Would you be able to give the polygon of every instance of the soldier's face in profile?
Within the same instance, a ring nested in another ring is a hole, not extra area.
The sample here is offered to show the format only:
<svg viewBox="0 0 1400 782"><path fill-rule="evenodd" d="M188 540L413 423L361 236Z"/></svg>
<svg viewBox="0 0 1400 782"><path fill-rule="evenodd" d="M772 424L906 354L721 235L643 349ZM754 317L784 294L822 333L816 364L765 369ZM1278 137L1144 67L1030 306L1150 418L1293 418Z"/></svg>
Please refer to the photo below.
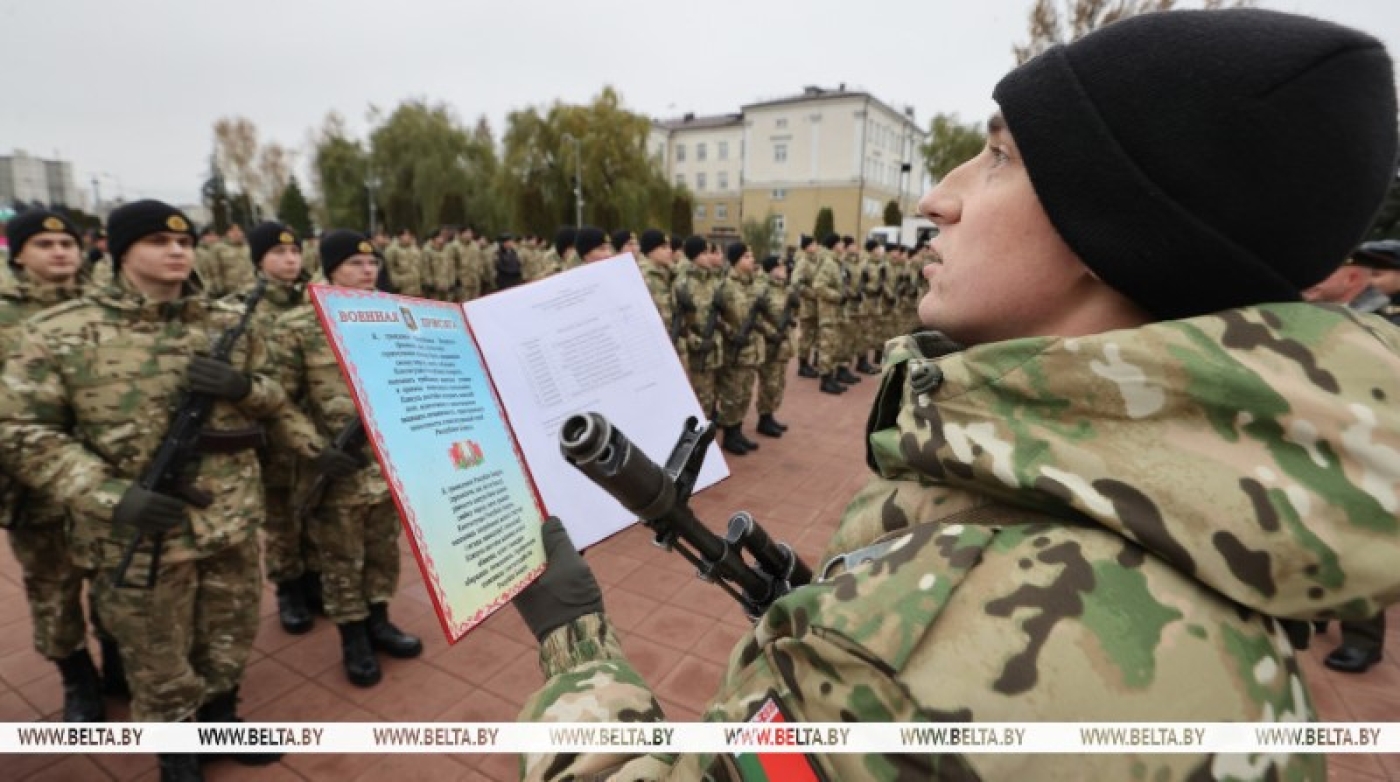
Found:
<svg viewBox="0 0 1400 782"><path fill-rule="evenodd" d="M674 253L668 244L663 243L652 250L648 256L650 260L665 266L669 266L673 263L674 257Z"/></svg>
<svg viewBox="0 0 1400 782"><path fill-rule="evenodd" d="M263 257L260 264L263 272L269 279L285 283L291 283L296 281L301 273L302 265L302 254L299 246L287 244L278 244L268 251Z"/></svg>
<svg viewBox="0 0 1400 782"><path fill-rule="evenodd" d="M734 266L735 270L746 273L753 271L755 260L751 251L746 251L738 260Z"/></svg>
<svg viewBox="0 0 1400 782"><path fill-rule="evenodd" d="M924 265L922 272L931 286L917 307L922 323L968 345L1022 337L1053 334L1090 286L1100 285L1055 230L1037 197L1009 130L999 113L988 122L988 141L982 152L947 175L919 204L919 212L938 225L940 232L931 245L943 262Z"/></svg>
<svg viewBox="0 0 1400 782"><path fill-rule="evenodd" d="M131 245L121 261L122 271L139 285L144 284L168 285L184 282L192 271L193 241L188 234L172 232L162 232L145 236Z"/></svg>
<svg viewBox="0 0 1400 782"><path fill-rule="evenodd" d="M32 278L51 283L70 281L77 273L80 263L79 247L77 241L67 233L59 232L42 232L28 239L16 260Z"/></svg>

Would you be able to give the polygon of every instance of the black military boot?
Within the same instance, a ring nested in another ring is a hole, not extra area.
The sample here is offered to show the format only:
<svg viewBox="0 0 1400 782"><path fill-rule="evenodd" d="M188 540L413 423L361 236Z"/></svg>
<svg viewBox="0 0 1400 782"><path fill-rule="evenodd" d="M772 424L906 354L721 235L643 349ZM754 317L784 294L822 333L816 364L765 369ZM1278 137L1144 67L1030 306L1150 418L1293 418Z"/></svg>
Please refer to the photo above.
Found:
<svg viewBox="0 0 1400 782"><path fill-rule="evenodd" d="M741 443L743 445L751 451L759 450L759 443L749 439L744 435L741 424L735 426L736 435Z"/></svg>
<svg viewBox="0 0 1400 782"><path fill-rule="evenodd" d="M199 756L194 754L159 754L158 761L161 782L203 782L204 778L200 766Z"/></svg>
<svg viewBox="0 0 1400 782"><path fill-rule="evenodd" d="M314 614L326 617L321 577L321 572L305 570L301 578L303 585L303 592L308 610Z"/></svg>
<svg viewBox="0 0 1400 782"><path fill-rule="evenodd" d="M63 717L64 722L102 722L105 718L105 705L102 699L100 679L87 649L83 648L55 662L60 671L64 696Z"/></svg>
<svg viewBox="0 0 1400 782"><path fill-rule="evenodd" d="M118 643L114 638L99 636L102 667L102 691L105 696L120 698L130 698L130 692Z"/></svg>
<svg viewBox="0 0 1400 782"><path fill-rule="evenodd" d="M868 375L879 375L881 371L879 367L870 363L865 354L861 354L855 370Z"/></svg>
<svg viewBox="0 0 1400 782"><path fill-rule="evenodd" d="M862 378L855 375L843 364L836 369L835 378L838 382L848 385L852 385L861 382Z"/></svg>
<svg viewBox="0 0 1400 782"><path fill-rule="evenodd" d="M846 387L835 380L831 374L821 376L820 389L821 392L838 395L846 392Z"/></svg>
<svg viewBox="0 0 1400 782"><path fill-rule="evenodd" d="M769 418L772 422L775 427L780 431L785 432L789 429L789 426L775 418L772 414L769 414Z"/></svg>
<svg viewBox="0 0 1400 782"><path fill-rule="evenodd" d="M777 438L782 436L783 431L777 424L771 414L764 414L760 416L756 429L759 434L771 437Z"/></svg>
<svg viewBox="0 0 1400 782"><path fill-rule="evenodd" d="M807 359L801 358L799 361L798 375L805 378L815 378L819 377L819 373Z"/></svg>
<svg viewBox="0 0 1400 782"><path fill-rule="evenodd" d="M361 687L370 687L378 683L383 675L370 643L366 619L337 625L338 630L341 636L343 664L347 677L352 684Z"/></svg>
<svg viewBox="0 0 1400 782"><path fill-rule="evenodd" d="M279 620L285 632L296 635L304 634L312 628L313 618L306 602L305 583L301 577L277 583L276 590Z"/></svg>
<svg viewBox="0 0 1400 782"><path fill-rule="evenodd" d="M238 689L234 689L213 696L197 710L196 716L197 722L212 723L240 723L244 721L236 713ZM264 766L276 762L282 758L282 753L269 752L261 753L231 753L209 752L199 755L200 762L209 762L222 759L228 759L245 766Z"/></svg>
<svg viewBox="0 0 1400 782"><path fill-rule="evenodd" d="M873 363L877 368L883 366L883 349L878 348L873 351Z"/></svg>
<svg viewBox="0 0 1400 782"><path fill-rule="evenodd" d="M368 621L368 632L372 648L399 659L407 659L416 657L421 654L423 647L420 639L402 631L389 621L387 603L370 604L370 615Z"/></svg>
<svg viewBox="0 0 1400 782"><path fill-rule="evenodd" d="M750 449L746 447L742 438L738 432L738 425L726 427L722 428L721 448L726 451L732 454L742 456L748 454Z"/></svg>

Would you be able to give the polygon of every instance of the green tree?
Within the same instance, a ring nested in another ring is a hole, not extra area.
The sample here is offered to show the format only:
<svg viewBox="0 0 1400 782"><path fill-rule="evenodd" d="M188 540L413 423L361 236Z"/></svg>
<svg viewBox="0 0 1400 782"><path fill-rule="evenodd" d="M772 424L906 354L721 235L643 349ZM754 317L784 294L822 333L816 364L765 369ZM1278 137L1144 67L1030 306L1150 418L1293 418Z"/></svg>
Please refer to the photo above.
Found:
<svg viewBox="0 0 1400 782"><path fill-rule="evenodd" d="M986 136L982 129L974 124L962 124L956 114L937 114L931 119L929 136L922 148L926 169L935 182L940 180L959 165L977 155L986 143Z"/></svg>
<svg viewBox="0 0 1400 782"><path fill-rule="evenodd" d="M210 173L201 189L203 203L209 209L212 216L213 225L220 234L224 233L230 225L228 198L225 182L217 162L217 156L210 154Z"/></svg>
<svg viewBox="0 0 1400 782"><path fill-rule="evenodd" d="M483 129L484 136L466 131L445 104L430 104L422 100L410 100L400 104L370 135L372 166L382 181L379 202L384 208L385 222L395 230L406 226L424 234L447 222L464 222L473 209L487 210L495 172L495 157L488 127ZM472 221L482 222L482 215L472 215Z"/></svg>
<svg viewBox="0 0 1400 782"><path fill-rule="evenodd" d="M509 114L504 142L502 193L524 230L551 234L558 225L575 223L574 175L580 169L584 204L583 221L606 229L635 228L664 224L672 216L674 190L646 151L652 123L648 118L625 109L617 92L608 86L588 105L553 104L546 112L532 107Z"/></svg>
<svg viewBox="0 0 1400 782"><path fill-rule="evenodd" d="M885 205L883 215L885 226L901 226L903 221L903 215L898 202L896 199L892 199Z"/></svg>
<svg viewBox="0 0 1400 782"><path fill-rule="evenodd" d="M312 224L310 206L301 190L295 175L291 175L282 193L277 209L278 218L296 231L302 236L309 236L312 231Z"/></svg>
<svg viewBox="0 0 1400 782"><path fill-rule="evenodd" d="M774 251L781 243L777 234L777 224L775 216L770 212L762 219L751 218L744 221L741 226L742 241L750 247L756 259L760 262Z"/></svg>
<svg viewBox="0 0 1400 782"><path fill-rule="evenodd" d="M819 242L823 241L826 236L835 232L834 217L831 207L822 207L819 211L816 218L812 236Z"/></svg>
<svg viewBox="0 0 1400 782"><path fill-rule="evenodd" d="M1174 10L1178 0L1036 0L1029 14L1029 42L1012 46L1018 66L1054 45L1072 41L1115 21L1143 13ZM1204 0L1202 7L1209 9L1228 7L1246 7L1254 5L1253 0Z"/></svg>
<svg viewBox="0 0 1400 782"><path fill-rule="evenodd" d="M369 158L362 144L348 136L344 120L339 114L332 112L326 118L313 143L312 170L313 182L319 197L316 207L316 222L325 228L367 229L369 221L368 211L369 197L365 182L369 172Z"/></svg>
<svg viewBox="0 0 1400 782"><path fill-rule="evenodd" d="M672 198L672 205L670 225L672 235L687 238L694 233L693 222L694 207L692 198L689 193L683 190L677 190Z"/></svg>

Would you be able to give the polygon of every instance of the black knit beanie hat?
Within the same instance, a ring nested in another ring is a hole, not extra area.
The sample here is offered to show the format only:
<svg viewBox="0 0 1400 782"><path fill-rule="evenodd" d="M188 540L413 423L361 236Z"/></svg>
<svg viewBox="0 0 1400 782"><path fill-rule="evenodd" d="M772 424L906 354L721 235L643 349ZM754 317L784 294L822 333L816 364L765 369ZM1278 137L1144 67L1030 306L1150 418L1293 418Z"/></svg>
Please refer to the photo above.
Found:
<svg viewBox="0 0 1400 782"><path fill-rule="evenodd" d="M639 239L639 247L640 251L644 256L661 246L669 243L669 239L665 233L657 229L648 229L643 232Z"/></svg>
<svg viewBox="0 0 1400 782"><path fill-rule="evenodd" d="M684 239L679 236L671 236L670 241L671 249L675 252L679 252L683 250L684 244Z"/></svg>
<svg viewBox="0 0 1400 782"><path fill-rule="evenodd" d="M683 245L683 250L686 257L692 260L694 260L708 249L708 242L702 237L698 235L692 235L686 239Z"/></svg>
<svg viewBox="0 0 1400 782"><path fill-rule="evenodd" d="M613 246L620 251L628 241L638 238L635 233L626 229L620 229L612 233L611 240Z"/></svg>
<svg viewBox="0 0 1400 782"><path fill-rule="evenodd" d="M726 257L730 264L737 263L739 260L749 249L747 245L741 242L736 242L726 247Z"/></svg>
<svg viewBox="0 0 1400 782"><path fill-rule="evenodd" d="M554 247L558 255L563 256L569 248L575 247L574 246L578 230L570 226L560 228L556 233L554 241Z"/></svg>
<svg viewBox="0 0 1400 782"><path fill-rule="evenodd" d="M82 239L77 228L67 217L55 212L41 209L31 209L12 217L6 225L6 233L9 243L9 263L11 267L18 268L17 259L27 241L40 233L51 232L67 233L81 247Z"/></svg>
<svg viewBox="0 0 1400 782"><path fill-rule="evenodd" d="M363 254L379 256L368 236L359 232L345 229L334 229L323 234L319 243L323 275L329 280L333 271L352 256Z"/></svg>
<svg viewBox="0 0 1400 782"><path fill-rule="evenodd" d="M280 245L289 245L299 247L298 237L292 229L284 224L278 222L268 221L260 224L248 233L247 240L250 250L250 257L254 266L259 268L262 258L273 248Z"/></svg>
<svg viewBox="0 0 1400 782"><path fill-rule="evenodd" d="M833 249L837 244L841 242L841 237L838 235L833 233L825 236L822 240L822 245L827 249Z"/></svg>
<svg viewBox="0 0 1400 782"><path fill-rule="evenodd" d="M575 242L576 251L581 256L585 256L594 249L603 245L608 241L608 236L602 229L591 226L584 226L578 230Z"/></svg>
<svg viewBox="0 0 1400 782"><path fill-rule="evenodd" d="M1069 45L1054 47L1006 75L993 91L1040 202L1062 238L1101 279L1159 319L1173 319L1269 301L1291 301L1342 263L1370 224L1397 169L1396 89L1391 61L1380 41L1358 31L1307 17L1253 9L1151 13L1111 24ZM1306 215L1306 228L1290 231L1282 221L1286 215Z"/></svg>
<svg viewBox="0 0 1400 782"><path fill-rule="evenodd" d="M134 243L147 236L164 232L183 233L188 235L193 243L197 238L192 224L183 212L171 205L155 200L141 200L122 205L111 212L107 224L109 250L115 266L119 267L125 254Z"/></svg>

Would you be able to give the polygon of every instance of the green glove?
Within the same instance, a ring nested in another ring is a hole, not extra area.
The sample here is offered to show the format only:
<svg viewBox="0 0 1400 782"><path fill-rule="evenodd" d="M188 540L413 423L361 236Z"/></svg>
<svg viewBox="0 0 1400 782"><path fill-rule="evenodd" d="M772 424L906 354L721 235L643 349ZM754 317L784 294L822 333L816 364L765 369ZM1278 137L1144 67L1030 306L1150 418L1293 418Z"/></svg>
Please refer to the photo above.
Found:
<svg viewBox="0 0 1400 782"><path fill-rule="evenodd" d="M133 483L123 495L113 513L113 524L133 527L145 534L151 535L164 533L184 523L186 519L185 504L182 500L147 489Z"/></svg>
<svg viewBox="0 0 1400 782"><path fill-rule="evenodd" d="M248 377L227 363L205 356L194 356L188 366L187 373L191 391L198 393L207 394L223 399L236 402L247 396L251 389L251 382Z"/></svg>
<svg viewBox="0 0 1400 782"><path fill-rule="evenodd" d="M573 544L559 519L551 516L542 525L543 544L548 564L543 574L518 594L512 601L515 607L538 640L543 641L552 631L584 615L603 612L601 589L591 571Z"/></svg>

